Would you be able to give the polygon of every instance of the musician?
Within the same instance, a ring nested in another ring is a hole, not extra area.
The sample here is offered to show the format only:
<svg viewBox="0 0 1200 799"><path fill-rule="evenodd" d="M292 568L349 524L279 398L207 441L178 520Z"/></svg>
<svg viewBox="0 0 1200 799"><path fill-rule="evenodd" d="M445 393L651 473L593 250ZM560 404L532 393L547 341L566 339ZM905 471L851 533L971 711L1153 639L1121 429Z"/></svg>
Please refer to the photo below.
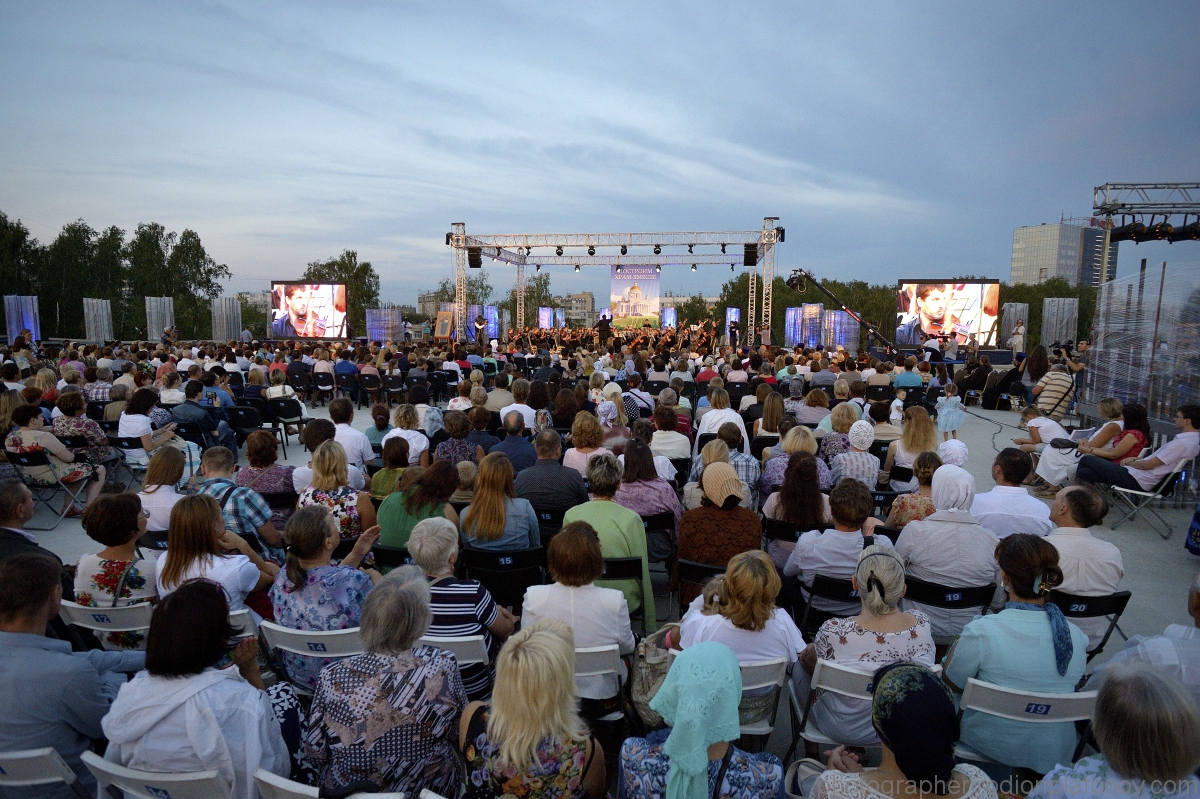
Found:
<svg viewBox="0 0 1200 799"><path fill-rule="evenodd" d="M602 315L598 321L597 326L597 331L599 344L603 346L609 346L609 342L612 335L611 330L611 322L609 317Z"/></svg>
<svg viewBox="0 0 1200 799"><path fill-rule="evenodd" d="M896 328L895 344L922 346L927 334L937 334L950 327L950 320L945 318L951 294L949 286L945 284L918 284L913 299L913 310L917 313L912 319Z"/></svg>
<svg viewBox="0 0 1200 799"><path fill-rule="evenodd" d="M740 324L738 320L734 319L729 322L728 327L729 346L737 348L740 334Z"/></svg>
<svg viewBox="0 0 1200 799"><path fill-rule="evenodd" d="M478 343L483 343L485 337L485 333L487 325L485 318L481 315L478 314L474 322L475 340Z"/></svg>

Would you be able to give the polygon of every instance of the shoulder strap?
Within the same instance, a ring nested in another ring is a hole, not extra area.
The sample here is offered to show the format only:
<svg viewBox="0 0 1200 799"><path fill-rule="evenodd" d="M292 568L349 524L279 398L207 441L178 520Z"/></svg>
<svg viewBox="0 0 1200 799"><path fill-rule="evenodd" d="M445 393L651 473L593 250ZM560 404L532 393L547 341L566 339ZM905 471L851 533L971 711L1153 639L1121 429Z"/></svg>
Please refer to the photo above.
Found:
<svg viewBox="0 0 1200 799"><path fill-rule="evenodd" d="M239 487L235 484L227 489L221 497L219 501L219 504L223 512L225 507L232 495Z"/></svg>
<svg viewBox="0 0 1200 799"><path fill-rule="evenodd" d="M722 760L721 766L718 772L712 793L712 799L718 799L721 794L721 788L729 767L734 747L733 743L728 743L725 755Z"/></svg>

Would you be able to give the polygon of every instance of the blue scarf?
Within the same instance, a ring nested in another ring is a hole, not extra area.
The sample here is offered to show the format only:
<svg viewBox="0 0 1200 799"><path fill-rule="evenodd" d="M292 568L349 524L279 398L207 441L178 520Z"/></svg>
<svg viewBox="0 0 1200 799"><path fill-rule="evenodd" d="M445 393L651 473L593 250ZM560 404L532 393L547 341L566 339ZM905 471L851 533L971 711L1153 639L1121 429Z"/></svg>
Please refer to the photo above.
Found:
<svg viewBox="0 0 1200 799"><path fill-rule="evenodd" d="M1005 609L1013 609L1029 611L1042 611L1047 614L1051 629L1057 671L1061 676L1065 676L1073 654L1073 645L1068 624L1060 608L1056 605L1048 601L1043 604L1038 604L1030 602L1008 601L1005 605Z"/></svg>

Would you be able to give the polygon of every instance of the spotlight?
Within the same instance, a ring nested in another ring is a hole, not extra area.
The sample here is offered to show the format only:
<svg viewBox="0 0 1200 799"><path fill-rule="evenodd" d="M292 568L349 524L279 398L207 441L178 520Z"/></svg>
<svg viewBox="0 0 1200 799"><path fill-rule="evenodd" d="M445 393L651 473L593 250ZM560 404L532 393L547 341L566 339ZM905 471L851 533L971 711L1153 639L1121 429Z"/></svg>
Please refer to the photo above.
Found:
<svg viewBox="0 0 1200 799"><path fill-rule="evenodd" d="M731 272L735 271L735 269L734 264L731 264Z"/></svg>
<svg viewBox="0 0 1200 799"><path fill-rule="evenodd" d="M656 265L655 267L655 271L659 273L661 272L661 265Z"/></svg>
<svg viewBox="0 0 1200 799"><path fill-rule="evenodd" d="M1147 239L1156 240L1160 240L1169 239L1174 233L1174 226L1165 221L1151 226L1147 229Z"/></svg>
<svg viewBox="0 0 1200 799"><path fill-rule="evenodd" d="M589 246L587 250L588 255L591 256L595 256L595 247L593 246Z"/></svg>
<svg viewBox="0 0 1200 799"><path fill-rule="evenodd" d="M657 244L656 243L653 249L654 254L657 255L661 254L661 246Z"/></svg>
<svg viewBox="0 0 1200 799"><path fill-rule="evenodd" d="M691 266L691 270L692 272L696 272L697 270L697 265L693 263Z"/></svg>
<svg viewBox="0 0 1200 799"><path fill-rule="evenodd" d="M757 245L748 243L744 245L743 264L750 267L757 265Z"/></svg>
<svg viewBox="0 0 1200 799"><path fill-rule="evenodd" d="M493 264L497 262L497 258L496 257L492 257Z"/></svg>
<svg viewBox="0 0 1200 799"><path fill-rule="evenodd" d="M1110 241L1114 242L1130 240L1137 242L1143 239L1146 235L1146 227L1141 221L1136 221L1129 224L1113 228L1110 234Z"/></svg>
<svg viewBox="0 0 1200 799"><path fill-rule="evenodd" d="M623 255L627 255L628 251L626 245L621 245L620 250L620 254Z"/></svg>
<svg viewBox="0 0 1200 799"><path fill-rule="evenodd" d="M779 243L783 243L785 240L785 228L781 227L776 227L777 241Z"/></svg>
<svg viewBox="0 0 1200 799"><path fill-rule="evenodd" d="M577 273L581 272L580 271L580 266L577 264L576 263L574 270Z"/></svg>
<svg viewBox="0 0 1200 799"><path fill-rule="evenodd" d="M1187 218L1185 215L1184 225L1175 228L1172 234L1168 236L1168 241L1173 242L1177 241L1194 240L1200 239L1200 221L1194 222L1187 224Z"/></svg>
<svg viewBox="0 0 1200 799"><path fill-rule="evenodd" d="M562 246L558 246L555 251L557 256L561 257L563 254L563 248Z"/></svg>
<svg viewBox="0 0 1200 799"><path fill-rule="evenodd" d="M723 242L720 246L721 246L721 253L724 254L726 253L726 246Z"/></svg>
<svg viewBox="0 0 1200 799"><path fill-rule="evenodd" d="M622 265L618 264L615 271L619 273L621 272L623 268Z"/></svg>
<svg viewBox="0 0 1200 799"><path fill-rule="evenodd" d="M688 245L688 250L689 254L693 254L693 245L691 244Z"/></svg>
<svg viewBox="0 0 1200 799"><path fill-rule="evenodd" d="M539 273L542 267L539 263L536 267L535 271Z"/></svg>

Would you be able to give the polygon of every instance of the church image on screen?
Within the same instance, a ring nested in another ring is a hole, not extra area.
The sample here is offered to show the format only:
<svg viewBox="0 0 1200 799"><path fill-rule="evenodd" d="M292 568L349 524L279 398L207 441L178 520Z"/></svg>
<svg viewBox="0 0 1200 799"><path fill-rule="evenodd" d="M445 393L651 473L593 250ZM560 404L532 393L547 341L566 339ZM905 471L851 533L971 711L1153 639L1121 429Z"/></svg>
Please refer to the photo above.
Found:
<svg viewBox="0 0 1200 799"><path fill-rule="evenodd" d="M348 337L346 286L341 284L272 283L272 307L270 329L270 339L323 338L339 339Z"/></svg>

